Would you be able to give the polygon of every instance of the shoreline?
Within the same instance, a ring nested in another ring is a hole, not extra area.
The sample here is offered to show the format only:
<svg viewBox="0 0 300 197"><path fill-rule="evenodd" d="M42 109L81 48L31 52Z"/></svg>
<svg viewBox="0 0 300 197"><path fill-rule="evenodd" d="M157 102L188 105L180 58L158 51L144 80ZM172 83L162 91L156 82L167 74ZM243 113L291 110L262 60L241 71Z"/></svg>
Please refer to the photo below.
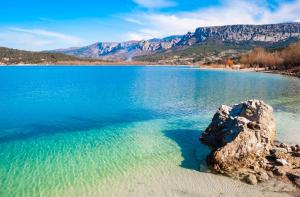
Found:
<svg viewBox="0 0 300 197"><path fill-rule="evenodd" d="M102 61L98 60L100 61L61 61L50 63L49 62L33 64L22 63L14 64L0 64L0 68L2 66L163 66L168 64L161 64L149 62L145 62L133 61L132 62L126 61Z"/></svg>
<svg viewBox="0 0 300 197"><path fill-rule="evenodd" d="M53 67L67 66L74 67L100 67L104 66L119 67L125 66L123 67L133 67L135 66L142 67L190 67L195 69L206 70L217 70L221 71L240 72L254 72L279 75L283 76L296 78L300 78L300 75L291 72L278 70L267 70L264 68L232 68L224 67L224 65L214 65L210 66L204 65L179 65L173 64L175 65L163 64L151 64L148 62L95 62L82 62L78 63L66 62L57 62L59 63L43 64L22 64L0 65L0 68L3 67L48 67L46 66Z"/></svg>
<svg viewBox="0 0 300 197"><path fill-rule="evenodd" d="M110 64L20 64L4 65L0 65L0 67L38 67L48 67L46 66L53 67L67 66L74 67L100 67L104 66L119 67L125 66L124 67L144 66L159 67L181 67L185 66L192 67L192 65L174 65L162 64L164 65L156 64L140 64L136 63L132 64L128 63L124 64L112 63L108 63Z"/></svg>
<svg viewBox="0 0 300 197"><path fill-rule="evenodd" d="M291 77L300 78L300 76L295 73L287 72L289 71L275 70L268 70L264 68L237 68L239 69L233 68L227 68L222 65L214 65L212 66L196 66L200 68L198 69L209 70L214 70L231 71L249 72L256 72L260 73L273 74L285 76Z"/></svg>
<svg viewBox="0 0 300 197"><path fill-rule="evenodd" d="M263 197L264 196L273 197L286 196L286 197L299 195L298 194L297 190L286 183L271 179L270 182L257 185L250 185L231 178L206 171L197 171L176 166L168 167L162 166L158 166L150 169L136 169L127 176L120 177L118 181L108 182L97 187L98 191L97 190L93 196L122 196L126 197L137 196L163 196L167 197L194 196L244 196L248 197L255 196ZM82 193L77 196L83 196Z"/></svg>

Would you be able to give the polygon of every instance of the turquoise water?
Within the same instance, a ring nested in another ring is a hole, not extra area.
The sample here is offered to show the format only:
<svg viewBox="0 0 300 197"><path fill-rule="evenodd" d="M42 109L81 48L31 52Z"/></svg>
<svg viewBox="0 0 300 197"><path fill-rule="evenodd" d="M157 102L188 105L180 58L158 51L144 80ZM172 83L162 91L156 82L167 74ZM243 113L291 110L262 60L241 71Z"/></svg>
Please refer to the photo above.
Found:
<svg viewBox="0 0 300 197"><path fill-rule="evenodd" d="M70 190L74 195L90 194L101 185L117 181L138 169L151 170L155 171L156 166L180 166L187 169L198 170L208 152L207 148L201 145L196 139L208 124L217 107L223 104L231 104L253 98L263 99L274 107L278 126L278 139L297 143L300 138L298 131L300 127L300 80L271 74L203 70L186 67L68 67L0 67L0 196L70 196Z"/></svg>

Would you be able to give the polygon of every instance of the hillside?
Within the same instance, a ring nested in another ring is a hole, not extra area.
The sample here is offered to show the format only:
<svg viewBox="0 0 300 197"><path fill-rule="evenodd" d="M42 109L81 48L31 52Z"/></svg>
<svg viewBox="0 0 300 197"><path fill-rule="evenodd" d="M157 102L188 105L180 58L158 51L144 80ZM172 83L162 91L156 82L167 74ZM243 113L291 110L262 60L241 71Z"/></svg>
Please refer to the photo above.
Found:
<svg viewBox="0 0 300 197"><path fill-rule="evenodd" d="M209 27L201 27L196 29L195 32L190 32L184 35L172 36L160 39L154 39L138 41L116 42L99 42L88 46L77 48L55 50L53 51L75 56L89 58L96 58L108 60L141 60L162 61L166 63L181 63L176 60L178 57L186 59L182 62L187 62L202 61L207 62L214 61L224 56L232 56L233 58L240 53L258 46L264 46L271 47L281 42L287 42L300 40L300 23L283 23L281 24L255 25L233 25Z"/></svg>
<svg viewBox="0 0 300 197"><path fill-rule="evenodd" d="M300 40L297 38L289 38L289 39L277 42L246 41L239 42L227 41L206 40L199 44L195 44L191 46L187 47L179 47L162 52L149 55L138 56L132 59L138 61L157 62L163 64L186 64L184 65L193 64L223 64L227 59L231 59L237 62L240 56L245 53L255 48L264 48L269 51L279 50L285 48L291 44Z"/></svg>
<svg viewBox="0 0 300 197"><path fill-rule="evenodd" d="M14 49L7 48L3 47L0 47L0 64L31 64L48 63L52 63L60 61L70 61L79 60L79 58L59 53L55 53L37 52L32 52Z"/></svg>
<svg viewBox="0 0 300 197"><path fill-rule="evenodd" d="M23 64L55 64L61 62L71 62L76 63L74 62L82 63L80 62L86 63L91 62L95 63L96 62L103 62L99 60L84 59L60 53L38 52L33 52L27 51L8 48L2 47L0 47L0 65L4 65Z"/></svg>

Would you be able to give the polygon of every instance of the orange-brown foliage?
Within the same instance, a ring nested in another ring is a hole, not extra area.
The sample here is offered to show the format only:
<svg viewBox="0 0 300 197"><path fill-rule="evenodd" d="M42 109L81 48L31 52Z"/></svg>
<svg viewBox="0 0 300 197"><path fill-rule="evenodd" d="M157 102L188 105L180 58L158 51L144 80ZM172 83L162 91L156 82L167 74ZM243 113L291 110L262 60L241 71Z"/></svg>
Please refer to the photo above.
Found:
<svg viewBox="0 0 300 197"><path fill-rule="evenodd" d="M268 52L261 48L257 48L253 50L249 53L242 56L240 60L241 63L253 67L253 66L268 67L272 69L290 68L295 66L299 66L300 64L300 41L299 43L293 44L288 47L285 49L279 52L278 51L274 52Z"/></svg>
<svg viewBox="0 0 300 197"><path fill-rule="evenodd" d="M229 67L233 66L234 63L231 59L227 59L226 63L224 64L227 66L231 66Z"/></svg>
<svg viewBox="0 0 300 197"><path fill-rule="evenodd" d="M300 42L293 44L288 47L281 52L281 56L284 60L284 63L286 67L290 67L298 65L300 65Z"/></svg>

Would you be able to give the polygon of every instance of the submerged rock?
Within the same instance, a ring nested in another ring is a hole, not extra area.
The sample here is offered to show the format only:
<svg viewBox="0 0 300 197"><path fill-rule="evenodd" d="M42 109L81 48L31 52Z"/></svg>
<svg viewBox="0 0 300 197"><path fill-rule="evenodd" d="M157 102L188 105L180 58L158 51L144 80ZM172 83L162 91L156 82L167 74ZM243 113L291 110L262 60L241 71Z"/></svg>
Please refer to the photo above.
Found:
<svg viewBox="0 0 300 197"><path fill-rule="evenodd" d="M275 122L273 116L273 111L272 107L259 100L249 100L233 106L221 106L213 117L212 121L208 127L200 137L200 141L204 144L210 147L212 151L207 160L209 165L213 171L219 173L242 180L250 184L254 184L268 180L271 177L277 177L281 180L291 181L289 174L300 174L300 158L298 157L299 149L298 145L292 146L282 143L275 143ZM300 186L295 183L299 180L294 178L292 182L298 187Z"/></svg>

